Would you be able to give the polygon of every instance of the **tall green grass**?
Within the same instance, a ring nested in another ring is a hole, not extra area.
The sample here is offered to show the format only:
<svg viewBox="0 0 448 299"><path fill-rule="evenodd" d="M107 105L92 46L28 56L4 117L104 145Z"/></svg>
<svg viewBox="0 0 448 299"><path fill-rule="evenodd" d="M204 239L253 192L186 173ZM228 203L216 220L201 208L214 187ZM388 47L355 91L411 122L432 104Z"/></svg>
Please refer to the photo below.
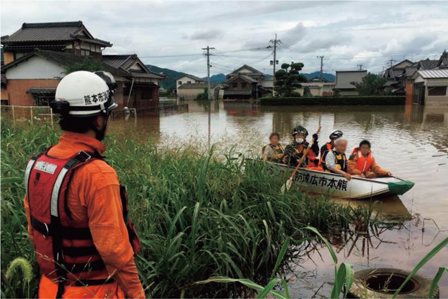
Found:
<svg viewBox="0 0 448 299"><path fill-rule="evenodd" d="M120 136L113 134L106 142L108 149L106 153L107 159L117 172L121 183L127 187L131 203L132 218L143 245L141 253L135 259L148 297L225 297L242 295L248 290L237 283L221 284L212 283L202 284L196 283L214 277L227 277L231 279L247 279L257 284L272 286L269 282L274 272L282 273L285 263L302 256L309 241L307 237L314 236L315 232L304 228L313 227L322 232L348 229L354 218L358 219L363 214L334 203L325 198L311 198L301 194L296 190L283 195L279 191L284 179L270 176L263 164L252 161L244 161L244 157L230 149L224 153L198 151L194 144L175 147L157 147L149 140L141 136ZM3 287L14 282L3 275L10 262L19 256L33 263L34 273L38 274L31 244L27 239L25 215L22 206L24 193L23 178L26 161L33 154L57 142L58 131L46 125L15 126L3 121L1 131L2 223L2 297L27 297L20 287ZM37 279L31 282L31 297L36 295ZM299 243L284 246L285 239ZM278 255L283 257L279 262Z"/></svg>

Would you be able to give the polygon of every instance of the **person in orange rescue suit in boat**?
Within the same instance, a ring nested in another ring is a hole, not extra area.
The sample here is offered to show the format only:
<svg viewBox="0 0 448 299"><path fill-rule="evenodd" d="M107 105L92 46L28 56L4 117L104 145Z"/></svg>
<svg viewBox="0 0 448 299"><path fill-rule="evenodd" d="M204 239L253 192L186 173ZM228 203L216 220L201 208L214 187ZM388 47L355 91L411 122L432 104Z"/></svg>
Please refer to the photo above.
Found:
<svg viewBox="0 0 448 299"><path fill-rule="evenodd" d="M134 259L140 248L140 244L129 216L129 207L125 187L120 187L116 172L104 159L102 155L106 149L102 141L106 135L110 112L118 106L114 101L115 80L110 73L78 71L69 74L62 79L56 90L56 99L51 104L52 111L60 116L59 124L63 132L57 144L33 156L28 162L25 174L26 193L24 203L28 224L28 233L34 248L36 259L42 274L39 285L38 298L145 298Z"/></svg>
<svg viewBox="0 0 448 299"><path fill-rule="evenodd" d="M368 140L364 140L360 142L359 147L353 149L348 162L348 171L350 174L368 178L385 177L392 176L392 173L386 170L381 168L376 162L372 154L371 149L371 144Z"/></svg>
<svg viewBox="0 0 448 299"><path fill-rule="evenodd" d="M334 145L336 139L343 137L343 132L340 130L334 130L330 133L329 137L330 141L326 143L321 147L320 152L320 159L319 163L324 169L325 160L327 153L334 148L335 143Z"/></svg>
<svg viewBox="0 0 448 299"><path fill-rule="evenodd" d="M286 146L284 155L282 159L282 163L291 166L295 167L306 152L306 157L303 159L300 167L313 167L318 165L318 161L317 157L319 148L317 142L318 135L316 134L313 135L313 143L310 148L311 149L307 150L311 145L305 140L309 133L305 128L299 125L293 129L292 134L293 140L290 144Z"/></svg>
<svg viewBox="0 0 448 299"><path fill-rule="evenodd" d="M349 181L351 180L351 176L348 172L347 167L347 159L345 153L347 146L347 140L341 137L335 141L335 147L327 153L325 160L325 164L322 165L325 172L330 172L335 173L343 176Z"/></svg>

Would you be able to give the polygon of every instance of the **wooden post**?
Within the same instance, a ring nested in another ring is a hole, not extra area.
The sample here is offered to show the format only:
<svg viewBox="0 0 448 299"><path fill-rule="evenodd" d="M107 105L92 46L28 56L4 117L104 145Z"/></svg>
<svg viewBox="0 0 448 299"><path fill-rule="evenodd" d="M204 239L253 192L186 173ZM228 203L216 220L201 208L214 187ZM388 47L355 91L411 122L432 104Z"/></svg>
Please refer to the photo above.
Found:
<svg viewBox="0 0 448 299"><path fill-rule="evenodd" d="M12 105L11 108L12 106L12 112L13 122L15 125L15 112L14 107L16 106Z"/></svg>
<svg viewBox="0 0 448 299"><path fill-rule="evenodd" d="M53 128L53 113L51 107L50 110L50 112L51 124Z"/></svg>
<svg viewBox="0 0 448 299"><path fill-rule="evenodd" d="M33 108L31 105L30 110L30 111L31 119L30 117L31 125L33 125Z"/></svg>

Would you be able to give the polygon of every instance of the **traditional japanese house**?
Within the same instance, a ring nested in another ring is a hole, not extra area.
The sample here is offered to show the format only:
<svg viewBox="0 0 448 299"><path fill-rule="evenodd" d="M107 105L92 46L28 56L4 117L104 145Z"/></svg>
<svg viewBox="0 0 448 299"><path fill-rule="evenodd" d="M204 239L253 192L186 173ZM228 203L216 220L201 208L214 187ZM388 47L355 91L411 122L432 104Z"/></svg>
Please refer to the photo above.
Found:
<svg viewBox="0 0 448 299"><path fill-rule="evenodd" d="M263 92L263 83L266 76L261 72L247 65L242 66L226 76L227 80L224 86L224 99L256 99L262 96Z"/></svg>
<svg viewBox="0 0 448 299"><path fill-rule="evenodd" d="M108 65L118 70L126 72L127 74L128 81L123 81L123 86L118 86L117 94L121 94L122 96L116 98L117 102L118 103L131 108L143 109L158 106L159 102L159 81L165 79L165 75L150 71L138 57L135 53L130 55L103 55L103 62Z"/></svg>

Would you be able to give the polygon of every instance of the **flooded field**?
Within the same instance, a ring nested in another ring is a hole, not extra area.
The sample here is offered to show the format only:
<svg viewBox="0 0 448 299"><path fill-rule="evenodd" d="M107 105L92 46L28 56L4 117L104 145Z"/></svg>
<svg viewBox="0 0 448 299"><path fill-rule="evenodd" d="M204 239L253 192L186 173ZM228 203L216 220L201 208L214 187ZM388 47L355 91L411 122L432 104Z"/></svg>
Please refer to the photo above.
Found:
<svg viewBox="0 0 448 299"><path fill-rule="evenodd" d="M248 103L214 102L210 106L211 116L210 128L211 144L216 143L223 148L234 145L237 150L253 156L259 154L260 147L267 142L269 133L275 131L280 133L283 144L289 142L288 133L298 124L304 125L311 133L315 131L321 118L322 132L319 139L322 145L332 129L341 129L349 142L349 148L355 147L363 139L369 139L377 162L397 176L408 179L416 183L413 189L402 197L381 198L376 206L379 216L385 223L369 236L344 236L332 238L332 243L337 251L339 259L353 264L355 270L378 267L392 267L411 270L426 253L448 235L448 109L420 107L262 107ZM188 102L189 108L139 115L135 123L133 118L126 122L116 119L113 124L113 129L128 132L135 130L148 133L154 142L162 144L179 144L186 140L206 141L209 134L208 103ZM332 281L334 270L330 256L325 250L313 250L306 259L290 262L289 284L293 297L319 297L332 287L325 282ZM446 248L418 272L431 278L436 274L438 266L446 265L448 258L448 249ZM448 277L444 276L440 283L442 299L448 297ZM341 204L369 205L369 201L351 202L341 201Z"/></svg>

